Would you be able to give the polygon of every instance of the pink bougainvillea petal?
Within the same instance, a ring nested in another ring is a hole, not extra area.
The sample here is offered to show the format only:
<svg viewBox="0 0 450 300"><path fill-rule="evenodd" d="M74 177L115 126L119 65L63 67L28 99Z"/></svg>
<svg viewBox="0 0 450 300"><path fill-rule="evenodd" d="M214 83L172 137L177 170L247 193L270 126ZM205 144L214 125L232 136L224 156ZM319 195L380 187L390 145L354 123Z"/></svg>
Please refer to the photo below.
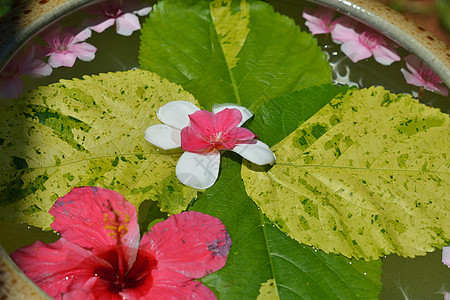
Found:
<svg viewBox="0 0 450 300"><path fill-rule="evenodd" d="M75 34L70 34L69 37L70 38L72 39L70 43L74 44L85 41L86 40L91 37L92 33L90 29L88 28L86 28L76 33L74 37L73 35ZM79 30L77 28L75 32ZM73 39L72 38L73 36Z"/></svg>
<svg viewBox="0 0 450 300"><path fill-rule="evenodd" d="M176 167L176 176L182 183L197 189L205 189L211 187L215 182L217 180L220 166L220 152L216 150L206 154L200 154L189 152L184 152L178 161Z"/></svg>
<svg viewBox="0 0 450 300"><path fill-rule="evenodd" d="M152 8L153 7L146 7L139 9L132 12L140 16L145 16L149 14L151 12Z"/></svg>
<svg viewBox="0 0 450 300"><path fill-rule="evenodd" d="M80 60L85 61L91 61L95 58L95 54L97 50L97 48L92 45L85 42L81 43L79 43L72 46L71 47L70 51L76 55Z"/></svg>
<svg viewBox="0 0 450 300"><path fill-rule="evenodd" d="M17 98L22 94L23 87L23 83L22 79L18 78L6 78L2 79L0 76L0 99L4 99Z"/></svg>
<svg viewBox="0 0 450 300"><path fill-rule="evenodd" d="M148 127L146 130L144 136L147 141L160 148L167 150L179 148L181 145L181 139L180 130L170 126L163 124L159 124Z"/></svg>
<svg viewBox="0 0 450 300"><path fill-rule="evenodd" d="M94 269L99 266L103 266L108 267L108 263L92 255L90 251L71 243L62 237L56 242L48 245L38 241L28 246L19 249L10 255L22 271L35 283L43 290L52 297L57 297L73 288L76 289L82 287L87 280L93 276Z"/></svg>
<svg viewBox="0 0 450 300"><path fill-rule="evenodd" d="M134 262L139 243L139 231L135 207L125 199L122 195L117 192L97 187L82 187L74 189L63 197L58 199L50 210L49 213L55 217L55 221L50 225L54 230L60 232L61 236L73 243L92 250L95 255L103 252L107 249L118 244L122 245L130 252L125 255L130 258L129 263L132 264Z"/></svg>
<svg viewBox="0 0 450 300"><path fill-rule="evenodd" d="M241 121L238 125L238 126L242 126L245 122L253 116L253 113L248 109L244 107L234 104L214 104L212 108L212 112L216 114L225 109L238 109L241 113L242 117Z"/></svg>
<svg viewBox="0 0 450 300"><path fill-rule="evenodd" d="M159 108L157 112L157 116L160 121L166 124L181 130L182 129L190 124L190 120L188 116L201 109L192 103L187 101L172 101Z"/></svg>
<svg viewBox="0 0 450 300"><path fill-rule="evenodd" d="M344 22L340 22L335 25L331 33L332 38L334 42L339 44L350 41L355 41L359 40L359 34L351 27L346 22L347 19L344 19Z"/></svg>
<svg viewBox="0 0 450 300"><path fill-rule="evenodd" d="M443 247L442 252L442 262L449 267L450 267L450 246L446 247Z"/></svg>
<svg viewBox="0 0 450 300"><path fill-rule="evenodd" d="M49 55L49 59L48 62L51 67L56 68L63 66L66 67L72 67L74 64L76 60L76 55L72 53L67 51L62 51L64 52L54 52Z"/></svg>
<svg viewBox="0 0 450 300"><path fill-rule="evenodd" d="M359 43L355 41L346 41L348 42L344 42L341 46L341 50L351 61L355 63L361 60L368 58L372 56L372 52L370 50L363 46Z"/></svg>
<svg viewBox="0 0 450 300"><path fill-rule="evenodd" d="M107 16L101 16L101 17L94 19L86 20L83 24L88 27L92 30L98 33L101 33L108 28L114 25L115 21L115 19L106 17Z"/></svg>
<svg viewBox="0 0 450 300"><path fill-rule="evenodd" d="M140 29L141 27L139 20L139 18L134 14L130 13L126 13L116 19L116 32L121 35L125 36L129 36L135 31Z"/></svg>
<svg viewBox="0 0 450 300"><path fill-rule="evenodd" d="M180 142L181 140L181 146L182 150L191 152L196 153L202 153L208 151L211 147L211 143L203 137L191 127L185 127L181 132L181 137Z"/></svg>
<svg viewBox="0 0 450 300"><path fill-rule="evenodd" d="M216 299L214 293L200 282L191 280L187 281L185 276L175 272L165 269L161 270L155 270L152 274L154 277L155 283L147 297L150 299L171 299L175 300L182 299L201 299L210 300Z"/></svg>
<svg viewBox="0 0 450 300"><path fill-rule="evenodd" d="M219 219L199 212L191 211L170 216L167 220L158 223L151 228L149 232L144 235L141 241L141 248L154 253L157 261L159 270L166 269L193 278L200 278L210 273L218 270L225 265L231 244L231 240L224 225ZM165 241L171 241L169 244Z"/></svg>
<svg viewBox="0 0 450 300"><path fill-rule="evenodd" d="M318 34L330 33L335 24L332 24L332 19L334 15L334 11L330 9L324 7L320 7L316 10L312 10L307 8L303 11L302 15L307 21L305 24L309 29L313 35Z"/></svg>
<svg viewBox="0 0 450 300"><path fill-rule="evenodd" d="M233 130L240 124L242 119L242 115L240 111L236 109L231 109L227 108L215 114L215 123L214 127L216 131L221 132L227 132L231 130Z"/></svg>
<svg viewBox="0 0 450 300"><path fill-rule="evenodd" d="M275 156L268 146L264 143L258 140L253 140L253 143L243 144L238 144L232 151L240 155L251 162L259 165L270 164L275 161Z"/></svg>
<svg viewBox="0 0 450 300"><path fill-rule="evenodd" d="M26 73L24 73L34 78L38 78L46 76L49 76L52 72L53 71L52 67L48 64L44 62L37 59L34 59L27 67Z"/></svg>
<svg viewBox="0 0 450 300"><path fill-rule="evenodd" d="M414 74L403 68L401 68L401 71L403 74L407 83L410 84L417 86L424 86L425 83L424 82L422 78Z"/></svg>
<svg viewBox="0 0 450 300"><path fill-rule="evenodd" d="M374 58L377 62L383 65L389 65L396 61L398 61L401 59L400 57L395 50L391 49L387 47L383 46L379 46L374 48L372 51Z"/></svg>

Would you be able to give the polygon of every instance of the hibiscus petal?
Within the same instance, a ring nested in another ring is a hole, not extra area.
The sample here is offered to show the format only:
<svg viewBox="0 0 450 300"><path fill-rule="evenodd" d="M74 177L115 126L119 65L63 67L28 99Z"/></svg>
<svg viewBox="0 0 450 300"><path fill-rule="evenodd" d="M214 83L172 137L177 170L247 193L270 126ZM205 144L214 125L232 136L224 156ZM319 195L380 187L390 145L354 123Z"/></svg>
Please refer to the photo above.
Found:
<svg viewBox="0 0 450 300"><path fill-rule="evenodd" d="M248 109L244 107L234 104L214 104L212 108L212 111L216 114L225 109L237 109L241 112L242 116L242 118L240 122L237 126L241 126L249 119L253 116L253 113Z"/></svg>
<svg viewBox="0 0 450 300"><path fill-rule="evenodd" d="M91 278L95 276L94 271L96 267L102 266L106 268L111 268L111 265L105 261L93 255L91 251L76 245L62 238L56 242L48 245L38 241L28 246L19 249L12 253L11 256L21 270L35 283L43 290L52 297L56 297L61 298L61 294L81 288Z"/></svg>
<svg viewBox="0 0 450 300"><path fill-rule="evenodd" d="M114 25L116 19L112 18L108 18L105 16L104 16L97 18L88 20L83 23L84 25L89 27L92 30L98 33L101 33L108 28Z"/></svg>
<svg viewBox="0 0 450 300"><path fill-rule="evenodd" d="M393 63L394 61L398 61L401 59L398 55L395 50L380 45L371 50L376 61L383 65L389 65Z"/></svg>
<svg viewBox="0 0 450 300"><path fill-rule="evenodd" d="M164 124L157 124L147 128L144 135L146 140L156 146L165 150L173 149L181 147L181 141L180 130Z"/></svg>
<svg viewBox="0 0 450 300"><path fill-rule="evenodd" d="M160 121L166 124L181 130L182 129L190 124L190 120L188 115L192 114L200 109L191 102L183 101L172 101L159 108L157 112L157 116Z"/></svg>
<svg viewBox="0 0 450 300"><path fill-rule="evenodd" d="M253 140L257 142L250 144L239 144L234 147L232 151L237 153L246 159L253 163L260 165L270 164L275 161L275 156L268 146L264 143L258 140Z"/></svg>
<svg viewBox="0 0 450 300"><path fill-rule="evenodd" d="M54 52L50 54L48 62L51 67L56 68L63 66L67 67L71 67L74 65L77 56L74 53L66 51L62 51L64 52Z"/></svg>
<svg viewBox="0 0 450 300"><path fill-rule="evenodd" d="M182 150L190 152L198 153L202 153L208 150L212 147L209 141L205 140L201 135L190 127L186 127L181 130L181 146Z"/></svg>
<svg viewBox="0 0 450 300"><path fill-rule="evenodd" d="M220 165L220 154L217 150L208 154L200 154L188 152L184 152L177 163L176 170L176 176L185 185L198 189L205 189L211 187L217 179Z"/></svg>
<svg viewBox="0 0 450 300"><path fill-rule="evenodd" d="M80 187L74 189L63 197L59 198L48 212L56 218L50 226L56 231L60 232L61 236L73 243L86 248L90 248L96 254L103 253L110 246L123 245L128 252L126 254L130 265L134 262L139 242L139 230L137 222L136 208L130 203L120 194L114 191L102 188L94 187Z"/></svg>
<svg viewBox="0 0 450 300"><path fill-rule="evenodd" d="M372 56L372 52L364 46L358 42L356 41L347 41L342 44L341 47L342 52L353 62L355 63L361 60L368 58Z"/></svg>
<svg viewBox="0 0 450 300"><path fill-rule="evenodd" d="M162 271L166 270L176 272L190 278L200 278L210 273L218 270L224 266L231 246L231 240L224 225L219 219L199 212L190 211L170 216L167 220L158 223L151 228L149 232L144 235L141 242L141 248L155 254L155 257L158 262L158 270Z"/></svg>
<svg viewBox="0 0 450 300"><path fill-rule="evenodd" d="M116 32L121 35L125 36L129 36L135 31L140 29L141 28L139 20L139 18L135 15L131 13L126 13L116 19Z"/></svg>
<svg viewBox="0 0 450 300"><path fill-rule="evenodd" d="M84 42L74 45L71 46L70 51L76 55L80 60L85 61L91 61L95 58L95 54L97 50L97 48L89 43Z"/></svg>
<svg viewBox="0 0 450 300"><path fill-rule="evenodd" d="M156 270L153 274L154 285L147 295L145 299L201 299L210 300L216 299L214 293L200 282L196 281L190 280L184 275L164 269L165 270ZM127 293L126 296L131 296L128 298L133 299L134 294L131 295Z"/></svg>
<svg viewBox="0 0 450 300"><path fill-rule="evenodd" d="M204 110L199 110L189 115L190 122L190 126L193 130L206 137L207 137L211 134L210 130L213 129L216 122L216 115L212 112Z"/></svg>
<svg viewBox="0 0 450 300"><path fill-rule="evenodd" d="M234 140L235 140L239 143L240 142L247 141L255 138L256 136L253 132L248 129L240 127L239 127L235 129L232 136ZM231 134L230 135L231 137Z"/></svg>
<svg viewBox="0 0 450 300"><path fill-rule="evenodd" d="M442 252L442 262L449 267L450 267L450 246L446 247L443 247Z"/></svg>
<svg viewBox="0 0 450 300"><path fill-rule="evenodd" d="M242 119L242 115L240 111L236 109L231 109L227 108L223 110L222 110L215 114L215 124L214 128L219 132L228 132L234 129L240 124Z"/></svg>

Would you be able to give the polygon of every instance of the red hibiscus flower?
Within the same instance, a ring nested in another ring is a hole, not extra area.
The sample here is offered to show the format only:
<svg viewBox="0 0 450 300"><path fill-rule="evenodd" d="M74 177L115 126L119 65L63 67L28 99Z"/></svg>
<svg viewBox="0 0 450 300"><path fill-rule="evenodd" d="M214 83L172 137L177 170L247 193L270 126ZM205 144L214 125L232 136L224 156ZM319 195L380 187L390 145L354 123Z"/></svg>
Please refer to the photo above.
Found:
<svg viewBox="0 0 450 300"><path fill-rule="evenodd" d="M39 241L13 252L11 256L26 275L47 293L56 299L215 299L215 295L210 289L193 279L202 277L221 268L225 265L231 242L230 238L224 226L219 219L197 212L184 212L170 217L166 220L155 225L139 240L139 231L135 207L117 192L101 188L89 187L83 187L74 189L64 197L58 199L49 212L56 218L50 226L61 234L61 238L56 242L48 245Z"/></svg>

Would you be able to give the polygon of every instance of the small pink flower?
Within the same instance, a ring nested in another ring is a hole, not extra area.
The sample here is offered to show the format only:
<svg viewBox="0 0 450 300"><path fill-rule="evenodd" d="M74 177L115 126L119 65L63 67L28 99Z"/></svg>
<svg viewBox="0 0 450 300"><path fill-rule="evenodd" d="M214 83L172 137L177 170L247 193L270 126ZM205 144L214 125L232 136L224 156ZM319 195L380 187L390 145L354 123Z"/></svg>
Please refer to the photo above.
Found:
<svg viewBox="0 0 450 300"><path fill-rule="evenodd" d="M356 62L370 57L373 55L374 59L381 64L385 65L389 65L398 60L399 62L400 58L394 49L390 46L388 44L383 36L379 33L361 24L353 22L347 17L343 17L338 19L337 19L334 27L331 33L333 41L341 45L342 52L348 56L352 62ZM355 31L356 26L359 30Z"/></svg>
<svg viewBox="0 0 450 300"><path fill-rule="evenodd" d="M401 71L403 74L407 83L420 87L422 87L430 91L436 92L444 96L448 96L448 91L447 87L441 85L443 81L440 77L431 70L427 65L423 63L414 55L410 54L404 58L408 70L402 68Z"/></svg>
<svg viewBox="0 0 450 300"><path fill-rule="evenodd" d="M22 94L23 82L19 77L24 75L28 75L34 78L42 77L50 75L52 72L51 66L35 57L35 47L31 45L28 49L22 50L15 55L2 71L0 74L0 99L11 98L17 98Z"/></svg>
<svg viewBox="0 0 450 300"><path fill-rule="evenodd" d="M446 247L443 247L442 254L442 262L449 267L450 267L450 246Z"/></svg>
<svg viewBox="0 0 450 300"><path fill-rule="evenodd" d="M312 11L311 9L305 9L302 14L302 17L307 20L305 24L309 29L313 35L320 34L324 34L331 33L334 28L336 22L332 22L334 15L334 11L330 9L326 8L320 5L316 10Z"/></svg>
<svg viewBox="0 0 450 300"><path fill-rule="evenodd" d="M231 239L219 219L197 212L182 212L156 224L139 240L139 230L135 207L117 192L101 188L89 187L75 188L65 196L57 200L49 212L56 218L50 226L61 234L61 238L54 243L48 245L39 241L13 252L11 256L26 275L48 294L56 299L215 299L215 295L210 289L193 279L202 277L221 268L225 265L231 243Z"/></svg>
<svg viewBox="0 0 450 300"><path fill-rule="evenodd" d="M88 28L81 30L74 28L64 28L66 29L57 28L43 36L43 38L48 45L44 47L40 47L41 54L44 56L49 56L48 64L55 68L63 66L68 67L72 67L78 57L81 61L92 61L95 57L96 47L88 43L83 42L91 36L91 30Z"/></svg>
<svg viewBox="0 0 450 300"><path fill-rule="evenodd" d="M184 184L199 189L205 189L213 185L217 179L220 165L220 150L232 150L255 164L261 165L273 163L275 158L269 147L260 141L253 138L257 137L251 131L240 126L253 115L248 109L237 105L215 105L212 112L201 110L192 103L185 101L173 101L161 107L157 113L158 119L164 123L148 127L145 132L146 140L158 147L166 150L180 148L186 151L181 156L176 167L177 178Z"/></svg>
<svg viewBox="0 0 450 300"><path fill-rule="evenodd" d="M121 35L130 36L135 31L141 28L138 16L144 16L149 14L152 8L150 7L146 7L144 3L140 1L130 0L124 1L120 0L108 0L106 2L91 8L87 11L92 13L100 16L101 17L84 22L84 25L88 26L96 32L101 33L106 29L116 24L116 32Z"/></svg>

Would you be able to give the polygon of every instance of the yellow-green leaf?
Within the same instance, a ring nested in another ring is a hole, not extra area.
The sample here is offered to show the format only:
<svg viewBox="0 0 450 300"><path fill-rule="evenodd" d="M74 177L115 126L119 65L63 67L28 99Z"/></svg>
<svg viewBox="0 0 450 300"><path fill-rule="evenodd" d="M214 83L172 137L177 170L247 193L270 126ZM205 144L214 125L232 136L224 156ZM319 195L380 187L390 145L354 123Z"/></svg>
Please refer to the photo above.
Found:
<svg viewBox="0 0 450 300"><path fill-rule="evenodd" d="M0 198L2 209L1 218L46 228L53 221L47 212L55 201L76 186L99 186L112 189L125 195L126 199L136 205L147 199L158 201L163 211L177 213L184 209L196 194L195 190L184 186L175 178L174 171L179 154L160 154L157 149L144 140L144 132L147 127L160 122L156 116L157 109L169 101L178 100L190 101L198 105L197 101L180 87L148 71L137 70L124 72L112 73L72 80L63 80L58 83L32 91L16 101L12 107L5 108L0 111L0 157L2 169L0 175Z"/></svg>
<svg viewBox="0 0 450 300"><path fill-rule="evenodd" d="M450 126L449 116L436 109L423 105L409 96L392 94L382 88L372 88L361 90L351 90L341 97L336 98L273 148L278 162L267 172L256 166L248 165L241 170L247 192L269 218L292 237L303 243L315 246L327 252L341 253L349 257L377 258L389 252L411 257L421 255L445 244L450 238L449 170Z"/></svg>
<svg viewBox="0 0 450 300"><path fill-rule="evenodd" d="M256 299L259 300L279 300L280 298L277 290L276 283L274 279L269 279L269 280L262 284L260 288L259 293Z"/></svg>

